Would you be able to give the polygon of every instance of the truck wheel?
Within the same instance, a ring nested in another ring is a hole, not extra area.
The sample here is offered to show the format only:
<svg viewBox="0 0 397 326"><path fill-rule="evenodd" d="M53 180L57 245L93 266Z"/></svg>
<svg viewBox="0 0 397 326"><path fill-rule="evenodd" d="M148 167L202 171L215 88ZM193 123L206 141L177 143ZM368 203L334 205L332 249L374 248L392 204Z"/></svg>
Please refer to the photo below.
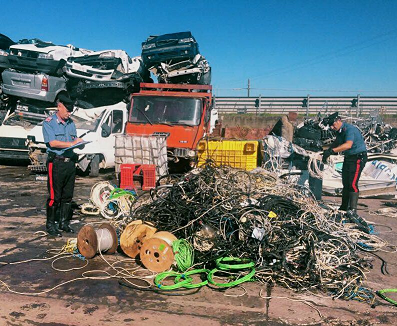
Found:
<svg viewBox="0 0 397 326"><path fill-rule="evenodd" d="M97 177L99 174L99 155L95 155L91 161L90 165L90 169L89 176L92 177Z"/></svg>

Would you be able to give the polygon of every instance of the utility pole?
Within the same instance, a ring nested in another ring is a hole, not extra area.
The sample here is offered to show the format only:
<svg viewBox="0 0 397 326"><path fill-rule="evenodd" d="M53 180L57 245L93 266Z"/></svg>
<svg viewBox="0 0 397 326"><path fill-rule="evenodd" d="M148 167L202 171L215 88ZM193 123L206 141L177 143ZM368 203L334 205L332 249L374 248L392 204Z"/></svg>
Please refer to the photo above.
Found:
<svg viewBox="0 0 397 326"><path fill-rule="evenodd" d="M308 94L307 97L307 104L306 111L306 115L307 119L309 117L310 103L310 94Z"/></svg>
<svg viewBox="0 0 397 326"><path fill-rule="evenodd" d="M249 98L250 96L250 79L248 79L247 95Z"/></svg>

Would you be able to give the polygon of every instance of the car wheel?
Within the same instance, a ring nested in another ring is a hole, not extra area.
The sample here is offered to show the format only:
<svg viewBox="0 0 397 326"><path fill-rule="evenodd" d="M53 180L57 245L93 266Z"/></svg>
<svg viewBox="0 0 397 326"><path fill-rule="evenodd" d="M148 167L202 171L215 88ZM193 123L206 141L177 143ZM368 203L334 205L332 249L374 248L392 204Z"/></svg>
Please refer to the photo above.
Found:
<svg viewBox="0 0 397 326"><path fill-rule="evenodd" d="M99 174L99 161L100 163L99 155L95 155L91 161L90 165L90 169L89 176L92 177L97 177Z"/></svg>

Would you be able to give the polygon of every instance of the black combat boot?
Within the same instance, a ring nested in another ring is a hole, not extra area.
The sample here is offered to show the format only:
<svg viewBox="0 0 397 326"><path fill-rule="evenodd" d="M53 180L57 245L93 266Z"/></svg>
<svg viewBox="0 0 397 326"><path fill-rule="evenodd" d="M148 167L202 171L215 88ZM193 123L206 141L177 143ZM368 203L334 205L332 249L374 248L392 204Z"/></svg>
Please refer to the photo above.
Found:
<svg viewBox="0 0 397 326"><path fill-rule="evenodd" d="M47 233L53 236L63 237L62 236L62 234L58 229L55 223L56 214L57 208L56 206L51 206L47 205L46 208L46 213L47 217L46 224L46 229Z"/></svg>
<svg viewBox="0 0 397 326"><path fill-rule="evenodd" d="M74 233L74 231L70 226L70 222L72 215L72 210L71 203L61 203L60 208L60 218L59 229L69 233Z"/></svg>
<svg viewBox="0 0 397 326"><path fill-rule="evenodd" d="M348 196L349 200L349 205L348 210L350 210L354 212L355 213L357 213L357 205L359 196L359 192L349 192Z"/></svg>
<svg viewBox="0 0 397 326"><path fill-rule="evenodd" d="M371 230L371 229L366 221L357 214L357 205L359 196L359 192L350 192L349 195L349 206L348 210L347 215L351 223L355 223L356 224L358 229L364 232L369 234Z"/></svg>

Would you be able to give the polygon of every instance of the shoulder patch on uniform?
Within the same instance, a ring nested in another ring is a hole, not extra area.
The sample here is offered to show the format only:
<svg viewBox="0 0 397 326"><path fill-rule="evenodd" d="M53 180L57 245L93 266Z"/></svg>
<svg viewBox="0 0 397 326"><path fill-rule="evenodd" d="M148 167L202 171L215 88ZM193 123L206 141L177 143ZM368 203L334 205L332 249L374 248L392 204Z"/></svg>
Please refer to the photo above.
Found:
<svg viewBox="0 0 397 326"><path fill-rule="evenodd" d="M50 116L46 118L45 121L47 122L51 121L51 116Z"/></svg>

